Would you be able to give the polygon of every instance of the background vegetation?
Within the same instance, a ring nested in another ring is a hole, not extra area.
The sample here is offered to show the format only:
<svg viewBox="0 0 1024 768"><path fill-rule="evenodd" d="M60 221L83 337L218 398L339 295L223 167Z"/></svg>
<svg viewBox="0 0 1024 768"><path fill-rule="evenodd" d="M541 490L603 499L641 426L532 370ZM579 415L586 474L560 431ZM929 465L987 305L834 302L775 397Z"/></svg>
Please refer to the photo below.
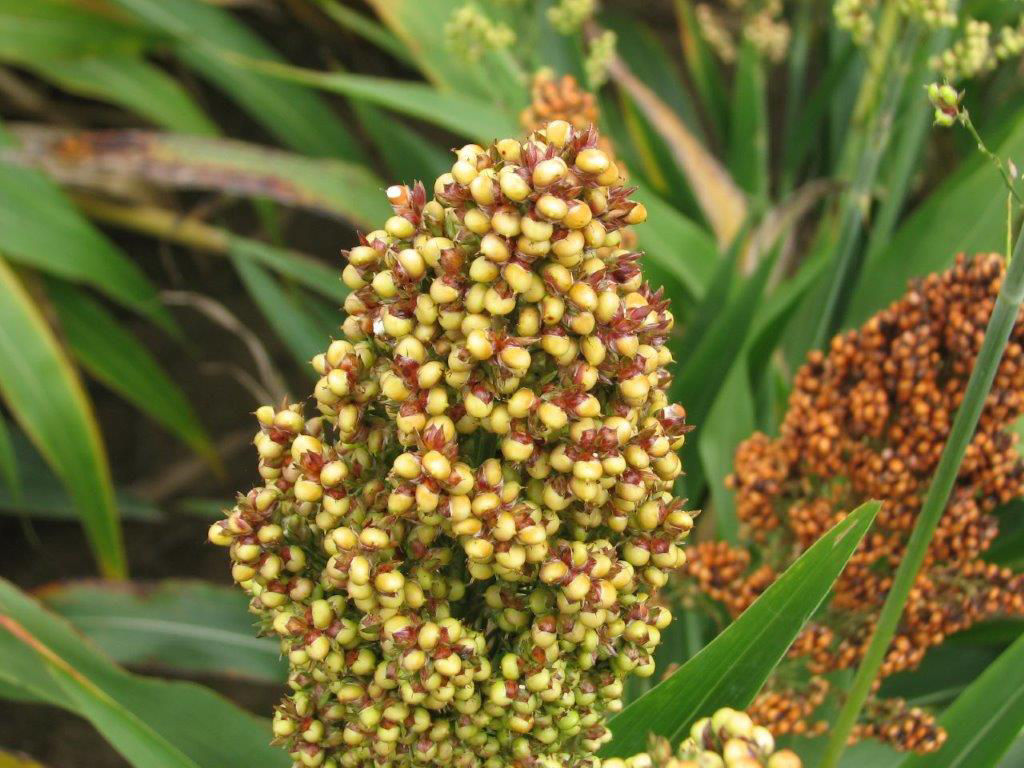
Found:
<svg viewBox="0 0 1024 768"><path fill-rule="evenodd" d="M382 191L391 180L431 179L451 165L450 147L520 133L537 69L572 75L597 93L597 118L651 215L637 231L647 277L670 297L678 323L674 393L696 428L683 451L689 507L706 509L698 537L737 540L736 501L726 483L737 445L756 429L776 432L798 363L840 329L855 327L903 292L908 279L949 267L958 252L1007 251L1007 213L1020 220L1003 182L966 132L935 132L924 86L944 73L969 86L964 104L995 155L1024 158L1024 80L1014 38L971 70L969 18L1019 29L1019 3L983 0L948 6L956 26L929 23L927 2L838 3L841 29L830 2L724 3L710 13L686 0L590 4L544 0L464 2L457 0L0 0L0 505L6 582L0 583L0 695L19 703L0 724L0 743L54 765L279 765L286 757L266 745L266 724L243 712L269 713L284 672L274 641L254 638L243 598L231 587L222 555L201 544L206 526L251 478L251 410L309 390L310 360L337 326L344 295L337 252L390 213ZM698 611L682 612L660 650L659 669L705 655L656 690L673 720L651 723L648 710L629 710L615 729L622 749L643 747L638 722L674 734L716 706L749 701L852 553L813 548L728 632ZM953 639L894 689L941 712L952 738L985 728L982 743L963 738L959 765L995 765L1024 723L1021 623L1003 620ZM1000 563L1019 566L1024 560L1015 502L1005 507ZM900 765L905 756L868 743L845 753L843 765ZM981 718L975 703L1011 697L998 717ZM867 507L844 524L863 533L874 511ZM696 685L712 693L688 704L678 698ZM960 40L959 54L932 62Z"/></svg>

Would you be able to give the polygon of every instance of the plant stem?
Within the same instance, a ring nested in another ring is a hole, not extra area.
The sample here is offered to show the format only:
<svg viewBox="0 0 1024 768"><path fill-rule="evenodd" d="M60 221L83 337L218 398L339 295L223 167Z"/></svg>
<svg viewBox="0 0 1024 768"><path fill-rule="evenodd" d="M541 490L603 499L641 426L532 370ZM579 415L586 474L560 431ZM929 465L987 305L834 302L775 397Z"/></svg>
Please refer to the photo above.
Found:
<svg viewBox="0 0 1024 768"><path fill-rule="evenodd" d="M832 729L820 768L836 768L842 753L897 629L906 602L952 490L962 461L975 430L1024 297L1024 236L1018 235L1016 246L991 315L981 348L936 471L881 612L871 640L839 716Z"/></svg>

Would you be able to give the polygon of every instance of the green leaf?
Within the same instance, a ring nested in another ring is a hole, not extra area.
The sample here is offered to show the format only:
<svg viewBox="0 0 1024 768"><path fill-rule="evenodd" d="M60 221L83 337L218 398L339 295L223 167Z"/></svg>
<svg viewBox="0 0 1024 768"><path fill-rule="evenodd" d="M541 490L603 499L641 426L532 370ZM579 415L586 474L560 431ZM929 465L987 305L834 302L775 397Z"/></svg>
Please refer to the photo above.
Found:
<svg viewBox="0 0 1024 768"><path fill-rule="evenodd" d="M735 621L699 653L664 681L612 719L610 725L614 739L600 753L604 756L628 756L645 749L649 733L661 734L676 743L685 735L693 722L723 706L743 708L749 704L808 619L821 603L873 521L879 506L878 502L870 502L857 508L813 545Z"/></svg>
<svg viewBox="0 0 1024 768"><path fill-rule="evenodd" d="M704 476L697 449L708 413L720 395L722 387L731 369L743 350L769 274L774 263L773 259L765 258L734 296L721 310L688 359L678 359L683 369L673 383L670 392L670 399L685 406L689 422L698 425L698 431L683 446L683 462L686 470L685 487L690 498L697 499L704 486Z"/></svg>
<svg viewBox="0 0 1024 768"><path fill-rule="evenodd" d="M689 0L675 0L674 4L676 13L683 58L700 99L717 135L723 136L728 111L725 97L728 92L722 79L718 64L703 37L696 16L693 3Z"/></svg>
<svg viewBox="0 0 1024 768"><path fill-rule="evenodd" d="M247 291L276 333L281 339L304 371L312 372L309 363L315 355L321 352L327 340L316 322L294 298L288 294L268 272L251 260L232 254L232 261Z"/></svg>
<svg viewBox="0 0 1024 768"><path fill-rule="evenodd" d="M346 161L306 157L240 141L137 130L119 131L79 132L47 127L25 126L11 129L21 147L7 151L12 160L41 167L59 180L82 185L91 182L101 186L119 178L173 188L217 190L251 198L263 198L347 220L361 227L374 228L391 212L378 177L363 167ZM74 152L67 152L68 145L76 147Z"/></svg>
<svg viewBox="0 0 1024 768"><path fill-rule="evenodd" d="M76 211L58 187L37 171L0 164L0 247L11 260L70 281L90 285L119 303L147 317L167 330L176 329L174 321L158 299L156 289L136 264L127 258L101 233Z"/></svg>
<svg viewBox="0 0 1024 768"><path fill-rule="evenodd" d="M515 72L505 65L508 52L487 52L479 62L470 64L456 56L443 44L444 26L455 11L466 4L464 0L367 0L369 4L385 24L400 41L425 77L441 90L451 93L463 93L483 96L496 102L498 106L513 110L526 106L527 98L525 83L517 80ZM486 11L494 18L498 16L494 3ZM488 139L500 138L509 134L499 134Z"/></svg>
<svg viewBox="0 0 1024 768"><path fill-rule="evenodd" d="M269 268L281 275L339 304L343 303L348 293L347 287L341 282L339 270L328 266L303 254L287 250L259 241L245 238L231 237L228 248L229 252L237 258L247 259Z"/></svg>
<svg viewBox="0 0 1024 768"><path fill-rule="evenodd" d="M26 436L19 431L14 431L10 436L11 446L19 474L19 494L0 489L0 512L35 519L78 521L79 515L71 498L59 479L31 444ZM165 519L161 510L154 505L129 492L115 488L115 502L121 519L142 522L160 521Z"/></svg>
<svg viewBox="0 0 1024 768"><path fill-rule="evenodd" d="M732 471L735 453L740 443L751 435L756 427L754 403L746 360L741 356L729 371L697 437L698 452L710 491L713 504L713 515L717 537L734 543L738 541L739 524L737 515L734 492L726 487L725 479Z"/></svg>
<svg viewBox="0 0 1024 768"><path fill-rule="evenodd" d="M216 465L219 461L212 444L186 397L144 346L118 324L102 305L86 293L60 281L50 281L48 292L59 317L64 340L73 355L89 373L167 429L200 455Z"/></svg>
<svg viewBox="0 0 1024 768"><path fill-rule="evenodd" d="M768 119L767 92L764 69L759 53L752 43L745 42L741 47L736 67L731 122L731 134L729 152L729 166L733 177L739 185L757 199L768 200Z"/></svg>
<svg viewBox="0 0 1024 768"><path fill-rule="evenodd" d="M100 582L75 582L49 587L36 594L46 606L70 621L75 628L118 663L164 668L184 673L222 675L278 684L287 678L287 664L282 660L280 644L272 639L256 637L255 617L248 611L246 597L233 587L224 587L196 580L169 580L151 584L108 584Z"/></svg>
<svg viewBox="0 0 1024 768"><path fill-rule="evenodd" d="M71 93L109 102L125 108L164 128L184 133L202 135L217 135L217 126L205 115L179 83L157 67L139 58L128 55L102 55L62 59L36 59L25 64L36 73Z"/></svg>
<svg viewBox="0 0 1024 768"><path fill-rule="evenodd" d="M950 267L957 253L1005 251L1006 191L998 174L987 159L977 155L965 163L918 206L898 229L886 247L879 249L864 265L845 320L846 326L856 326L903 293L908 280ZM1020 158L1024 153L1024 108L1015 112L1007 124L1008 134L992 151L999 157Z"/></svg>
<svg viewBox="0 0 1024 768"><path fill-rule="evenodd" d="M386 29L372 19L342 4L341 0L314 0L326 16L330 18L340 26L359 36L390 54L400 61L408 63L414 63L410 53L398 39Z"/></svg>
<svg viewBox="0 0 1024 768"><path fill-rule="evenodd" d="M90 644L85 642L66 621L53 614L0 578L0 615L19 624L35 644L46 648L79 678L75 682L61 681L65 687L58 689L50 670L53 663L43 659L35 649L0 628L0 683L12 685L41 699L91 719L127 758L125 735L114 729L108 719L121 708L133 714L136 720L184 756L184 764L225 768L285 768L290 762L282 750L269 746L269 724L243 711L219 695L194 683L170 682L133 675L118 667ZM162 768L180 763L152 762L142 759L134 763L139 768ZM86 699L97 691L106 697L105 706L97 710L97 702Z"/></svg>
<svg viewBox="0 0 1024 768"><path fill-rule="evenodd" d="M1024 637L1021 637L980 675L939 718L939 724L947 730L948 739L941 749L928 755L915 755L908 758L901 764L901 768L990 768L996 765L1024 727Z"/></svg>
<svg viewBox="0 0 1024 768"><path fill-rule="evenodd" d="M295 150L308 154L358 160L363 156L358 144L331 109L313 94L287 83L273 81L234 65L220 54L224 51L261 59L280 60L275 51L229 12L201 0L110 0L116 5L153 28L178 40L177 53L186 64L198 71L237 103L272 134Z"/></svg>
<svg viewBox="0 0 1024 768"><path fill-rule="evenodd" d="M78 511L95 556L104 575L123 578L127 569L118 515L105 451L92 409L79 379L32 300L9 266L0 259L0 373L0 392L14 418L64 483Z"/></svg>
<svg viewBox="0 0 1024 768"><path fill-rule="evenodd" d="M699 298L704 294L719 257L718 249L710 234L665 202L642 183L634 179L629 184L636 187L633 198L645 204L649 214L647 221L635 228L638 242L648 262L655 264L674 277L691 296Z"/></svg>
<svg viewBox="0 0 1024 768"><path fill-rule="evenodd" d="M268 60L225 54L224 58L247 70L260 73L282 80L341 94L354 99L360 99L450 130L458 135L489 143L500 138L519 135L521 128L513 113L483 99L460 92L438 90L423 83L339 72L321 72Z"/></svg>
<svg viewBox="0 0 1024 768"><path fill-rule="evenodd" d="M363 101L355 100L353 107L365 129L366 133L377 149L395 181L410 184L415 180L421 180L429 188L434 179L451 168L452 161L451 154L442 150L389 114Z"/></svg>
<svg viewBox="0 0 1024 768"><path fill-rule="evenodd" d="M97 54L139 54L159 37L139 25L128 24L101 14L90 12L70 3L53 0L0 0L0 60L11 61L58 59Z"/></svg>
<svg viewBox="0 0 1024 768"><path fill-rule="evenodd" d="M13 448L9 431L5 419L0 415L0 478L6 486L13 500L19 500L21 495L21 486L18 463Z"/></svg>

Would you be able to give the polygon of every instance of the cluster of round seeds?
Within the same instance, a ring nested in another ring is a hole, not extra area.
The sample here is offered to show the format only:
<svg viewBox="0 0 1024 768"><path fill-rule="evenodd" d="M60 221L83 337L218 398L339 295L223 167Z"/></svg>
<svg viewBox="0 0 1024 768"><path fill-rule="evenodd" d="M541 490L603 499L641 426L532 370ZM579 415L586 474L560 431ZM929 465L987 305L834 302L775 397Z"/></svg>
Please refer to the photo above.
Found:
<svg viewBox="0 0 1024 768"><path fill-rule="evenodd" d="M682 742L674 753L668 740L658 737L652 738L648 751L626 759L609 759L602 762L602 768L801 768L801 759L791 750L776 750L774 737L768 729L755 724L748 713L722 707L710 717L702 718L692 726L690 737Z"/></svg>
<svg viewBox="0 0 1024 768"><path fill-rule="evenodd" d="M622 706L623 681L629 674L652 675L654 651L672 616L650 598L685 559L680 545L694 523L670 491L682 468L677 454L687 430L684 409L667 401L671 357L664 343L674 321L665 300L643 282L636 253L622 247L624 227L644 221L645 207L630 200L614 161L598 147L597 133L556 120L527 138L459 148L452 170L436 180L430 202L422 185L387 190L395 214L347 253L344 334L313 360L315 416L296 404L258 409L261 484L210 530L211 541L230 547L234 578L250 595L264 630L279 637L290 662L290 694L275 713L274 732L299 766L485 766L596 766L596 750L610 737L604 720Z"/></svg>
<svg viewBox="0 0 1024 768"><path fill-rule="evenodd" d="M778 439L757 433L738 448L731 484L736 488L737 509L751 547L736 549L724 543L704 543L691 550L687 569L698 589L736 615L744 610L794 558L861 502L874 498L884 500L875 524L837 582L832 598L791 649L790 656L814 675L855 667L863 656L965 391L1003 277L1005 260L996 254L959 259L952 269L917 282L906 295L858 329L834 338L827 355L815 352L798 374ZM997 616L1024 615L1024 577L981 559L999 530L994 508L1024 494L1024 465L1017 453L1013 425L1024 412L1024 319L1017 322L953 490L881 671L882 677L917 666L929 648L978 621ZM943 743L936 727L922 715L876 705L880 720L860 732L886 738L905 748L931 751ZM788 716L784 719L763 718L778 734L798 727Z"/></svg>

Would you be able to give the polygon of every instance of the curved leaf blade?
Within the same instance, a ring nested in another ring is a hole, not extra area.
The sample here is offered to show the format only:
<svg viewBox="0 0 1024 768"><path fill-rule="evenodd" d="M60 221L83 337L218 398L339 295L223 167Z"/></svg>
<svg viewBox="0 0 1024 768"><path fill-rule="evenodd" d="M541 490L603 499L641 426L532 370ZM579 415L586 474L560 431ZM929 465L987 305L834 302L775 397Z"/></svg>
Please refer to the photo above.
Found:
<svg viewBox="0 0 1024 768"><path fill-rule="evenodd" d="M198 71L238 104L275 136L295 150L308 154L359 159L361 154L358 144L330 108L314 94L290 84L266 79L231 63L218 53L225 50L257 58L279 60L276 52L226 10L200 0L112 0L114 4L153 28L178 39L178 54L191 67Z"/></svg>
<svg viewBox="0 0 1024 768"><path fill-rule="evenodd" d="M5 580L0 579L0 614L11 618L76 672L120 706L126 709L188 759L188 764L221 768L284 768L291 763L284 751L269 745L269 723L246 712L207 688L192 683L164 681L130 674L117 666L78 635L64 620L53 614ZM53 679L40 655L0 627L0 683L6 683L6 690L24 693L79 714L81 703L55 689ZM163 768L161 763L137 762L138 768Z"/></svg>
<svg viewBox="0 0 1024 768"><path fill-rule="evenodd" d="M106 576L123 578L127 569L118 512L114 498L109 467L99 430L90 404L79 379L32 300L8 265L0 259L0 362L0 393L14 417L65 485L77 509L100 568Z"/></svg>
<svg viewBox="0 0 1024 768"><path fill-rule="evenodd" d="M176 327L172 318L159 301L155 287L136 264L127 258L100 232L74 208L58 187L40 173L30 169L14 167L0 162L0 246L11 260L74 282L90 285L119 303L145 316L172 333Z"/></svg>
<svg viewBox="0 0 1024 768"><path fill-rule="evenodd" d="M256 637L253 616L248 610L245 598L235 589L196 580L168 580L152 584L111 584L100 582L78 582L56 585L36 593L46 606L70 621L88 639L118 662L124 664L154 666L181 672L231 676L277 685L287 677L287 664L282 660L280 645L272 639Z"/></svg>
<svg viewBox="0 0 1024 768"><path fill-rule="evenodd" d="M491 102L456 91L441 91L423 83L342 72L322 72L272 61L222 52L224 58L247 70L264 74L282 80L341 94L350 98L363 100L450 130L454 133L488 143L499 138L518 135L522 130L511 110L505 110Z"/></svg>
<svg viewBox="0 0 1024 768"><path fill-rule="evenodd" d="M382 192L383 182L373 173L359 165L334 159L316 159L241 141L139 130L71 131L47 126L21 125L9 129L20 145L3 153L11 161L40 168L60 182L101 187L120 181L142 181L168 188L217 190L251 198L264 198L350 221L358 226L373 228L392 211Z"/></svg>
<svg viewBox="0 0 1024 768"><path fill-rule="evenodd" d="M44 78L72 93L108 102L126 108L164 128L182 133L213 136L218 133L217 127L196 104L180 84L157 67L138 57L108 54L67 59L37 59L25 63L28 67Z"/></svg>
<svg viewBox="0 0 1024 768"><path fill-rule="evenodd" d="M72 354L89 373L180 439L198 454L216 465L219 461L210 439L183 392L170 378L145 347L119 325L103 306L85 293L59 281L50 281L48 293L59 316L64 339Z"/></svg>
<svg viewBox="0 0 1024 768"><path fill-rule="evenodd" d="M18 622L9 616L0 615L0 627L34 652L52 677L56 686L67 698L74 711L86 719L127 759L135 765L153 766L157 768L200 768L197 764L189 759L156 733L122 704L108 695L59 656Z"/></svg>
<svg viewBox="0 0 1024 768"><path fill-rule="evenodd" d="M928 755L915 755L908 758L901 764L901 768L990 768L996 765L1024 728L1024 637L1019 638L976 678L939 719L939 723L947 730L948 738L942 749Z"/></svg>
<svg viewBox="0 0 1024 768"><path fill-rule="evenodd" d="M879 506L876 501L859 506L809 549L731 625L686 664L611 720L613 739L601 754L605 756L629 756L644 749L649 732L659 733L677 743L695 720L723 706L744 707L752 700L807 620L822 602L873 521Z"/></svg>

